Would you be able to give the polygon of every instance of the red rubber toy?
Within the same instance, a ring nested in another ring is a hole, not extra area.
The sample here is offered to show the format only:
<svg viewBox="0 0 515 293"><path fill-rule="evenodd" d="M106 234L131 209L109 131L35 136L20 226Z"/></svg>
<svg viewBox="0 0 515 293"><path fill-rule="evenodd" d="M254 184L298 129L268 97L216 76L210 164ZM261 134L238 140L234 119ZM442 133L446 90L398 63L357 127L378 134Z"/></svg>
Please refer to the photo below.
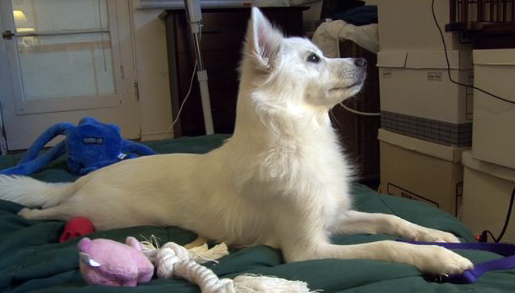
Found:
<svg viewBox="0 0 515 293"><path fill-rule="evenodd" d="M82 216L78 216L73 218L68 221L64 228L64 230L59 240L60 243L66 242L66 241L95 232L95 229L91 221L87 218Z"/></svg>

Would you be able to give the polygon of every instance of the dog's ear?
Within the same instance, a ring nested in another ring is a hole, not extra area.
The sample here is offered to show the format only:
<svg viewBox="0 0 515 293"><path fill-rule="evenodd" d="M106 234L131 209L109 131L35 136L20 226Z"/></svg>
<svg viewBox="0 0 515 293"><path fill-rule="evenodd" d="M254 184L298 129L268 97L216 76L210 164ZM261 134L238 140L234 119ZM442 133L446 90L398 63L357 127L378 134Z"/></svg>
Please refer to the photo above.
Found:
<svg viewBox="0 0 515 293"><path fill-rule="evenodd" d="M245 50L246 55L253 59L261 69L267 69L271 68L273 61L278 55L282 41L284 37L282 33L276 29L271 24L258 8L254 7L253 6L251 19L248 26L246 38Z"/></svg>

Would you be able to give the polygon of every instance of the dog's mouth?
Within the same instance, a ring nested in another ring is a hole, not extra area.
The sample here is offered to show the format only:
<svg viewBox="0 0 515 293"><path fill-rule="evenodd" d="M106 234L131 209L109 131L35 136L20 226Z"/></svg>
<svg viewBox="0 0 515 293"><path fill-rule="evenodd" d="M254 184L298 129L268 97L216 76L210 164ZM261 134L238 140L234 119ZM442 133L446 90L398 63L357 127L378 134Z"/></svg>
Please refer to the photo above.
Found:
<svg viewBox="0 0 515 293"><path fill-rule="evenodd" d="M329 89L329 92L332 92L342 90L348 90L359 86L359 87L363 85L363 80L359 80L347 86L339 87L337 87Z"/></svg>
<svg viewBox="0 0 515 293"><path fill-rule="evenodd" d="M363 82L363 80L360 80L344 88L345 89L350 89L358 86L362 86Z"/></svg>

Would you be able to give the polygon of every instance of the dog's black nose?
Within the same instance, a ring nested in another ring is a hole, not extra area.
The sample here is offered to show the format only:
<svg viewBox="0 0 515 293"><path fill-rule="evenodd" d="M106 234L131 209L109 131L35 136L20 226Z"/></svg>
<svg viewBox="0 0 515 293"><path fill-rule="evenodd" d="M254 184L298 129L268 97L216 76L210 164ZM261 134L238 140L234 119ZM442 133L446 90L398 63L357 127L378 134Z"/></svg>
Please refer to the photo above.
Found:
<svg viewBox="0 0 515 293"><path fill-rule="evenodd" d="M367 66L367 62L366 59L362 58L357 58L353 60L355 61L354 62L357 67L365 67Z"/></svg>

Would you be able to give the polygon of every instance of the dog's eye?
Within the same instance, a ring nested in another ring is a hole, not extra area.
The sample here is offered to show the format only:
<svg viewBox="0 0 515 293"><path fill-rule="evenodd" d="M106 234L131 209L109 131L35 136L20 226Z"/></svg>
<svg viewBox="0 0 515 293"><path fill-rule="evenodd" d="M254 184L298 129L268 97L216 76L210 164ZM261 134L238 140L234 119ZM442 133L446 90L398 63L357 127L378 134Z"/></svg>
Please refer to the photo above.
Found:
<svg viewBox="0 0 515 293"><path fill-rule="evenodd" d="M307 61L310 62L316 63L320 62L320 58L317 54L313 53L312 53L307 57Z"/></svg>

